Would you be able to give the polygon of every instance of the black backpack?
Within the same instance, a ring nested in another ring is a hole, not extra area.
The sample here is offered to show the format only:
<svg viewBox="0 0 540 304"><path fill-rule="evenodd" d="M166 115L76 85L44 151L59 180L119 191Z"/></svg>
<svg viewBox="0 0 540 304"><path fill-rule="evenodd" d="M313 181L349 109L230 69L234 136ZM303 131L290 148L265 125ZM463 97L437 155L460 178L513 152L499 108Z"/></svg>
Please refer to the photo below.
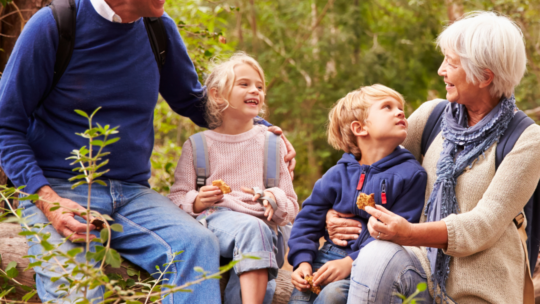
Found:
<svg viewBox="0 0 540 304"><path fill-rule="evenodd" d="M527 240L527 248L531 273L533 273L539 253L540 245L540 183L523 210L528 223L526 228ZM496 170L501 163L506 155L510 152L521 135L526 128L535 123L531 118L526 115L523 111L519 110L511 121L506 131L500 138L496 148ZM421 146L421 153L423 157L434 139L441 132L442 114L446 106L449 102L445 100L437 105L429 117L422 135ZM519 230L524 221L522 213L519 213L513 220Z"/></svg>
<svg viewBox="0 0 540 304"><path fill-rule="evenodd" d="M75 0L52 0L52 2L48 5L51 9L57 25L59 35L59 39L54 70L54 75L51 90L54 88L63 74L69 63L73 52L75 42L76 14ZM167 35L164 27L162 18L150 17L143 17L144 23L159 71L165 63L167 44Z"/></svg>

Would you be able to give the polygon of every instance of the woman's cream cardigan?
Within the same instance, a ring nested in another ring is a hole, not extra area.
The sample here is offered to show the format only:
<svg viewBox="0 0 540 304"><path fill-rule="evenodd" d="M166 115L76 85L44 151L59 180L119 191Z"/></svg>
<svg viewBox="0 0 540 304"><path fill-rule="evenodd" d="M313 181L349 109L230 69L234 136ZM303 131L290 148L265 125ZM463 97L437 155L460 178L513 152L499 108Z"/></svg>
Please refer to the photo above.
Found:
<svg viewBox="0 0 540 304"><path fill-rule="evenodd" d="M524 131L512 150L495 171L495 144L475 163L471 170L466 171L457 179L456 196L460 211L443 219L448 229L448 247L445 253L453 257L450 264L450 273L446 286L448 294L458 303L523 303L524 273L526 269L525 256L517 229L512 220L521 211L533 193L540 178L540 126L535 124ZM408 118L409 124L408 136L403 145L421 162L428 175L426 198L427 202L436 180L436 167L442 148L443 141L441 133L437 136L427 151L423 161L420 154L421 138L427 119L440 99L424 103ZM428 277L429 288L432 292L431 272L425 247L411 247L419 259ZM426 221L424 214L420 222Z"/></svg>

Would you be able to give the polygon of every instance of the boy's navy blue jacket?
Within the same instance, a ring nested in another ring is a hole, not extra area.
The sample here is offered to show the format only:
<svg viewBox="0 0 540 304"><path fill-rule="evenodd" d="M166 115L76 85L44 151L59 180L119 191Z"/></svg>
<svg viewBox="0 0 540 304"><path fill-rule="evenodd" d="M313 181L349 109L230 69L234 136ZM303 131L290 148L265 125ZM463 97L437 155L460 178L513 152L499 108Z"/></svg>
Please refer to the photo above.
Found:
<svg viewBox="0 0 540 304"><path fill-rule="evenodd" d="M353 218L362 224L362 231L358 239L349 241L346 247L339 247L345 250L354 261L358 255L360 250L374 239L369 233L367 223L370 216L366 211L357 208L356 201L360 192L368 194L375 193L375 204L382 204L382 193L386 193L386 202L383 206L387 209L403 217L408 221L415 223L419 221L424 204L427 174L409 151L398 146L391 154L371 165L360 165L352 154L344 154L340 161L325 173L323 177L316 182L311 196L306 199L302 205L302 209L296 217L288 244L290 249L288 257L288 262L296 268L302 262L313 263L318 250L320 237L324 235L326 241L332 243L325 228L327 211L332 208L338 212L355 214ZM356 190L360 185L360 177L363 172L364 180L361 190Z"/></svg>

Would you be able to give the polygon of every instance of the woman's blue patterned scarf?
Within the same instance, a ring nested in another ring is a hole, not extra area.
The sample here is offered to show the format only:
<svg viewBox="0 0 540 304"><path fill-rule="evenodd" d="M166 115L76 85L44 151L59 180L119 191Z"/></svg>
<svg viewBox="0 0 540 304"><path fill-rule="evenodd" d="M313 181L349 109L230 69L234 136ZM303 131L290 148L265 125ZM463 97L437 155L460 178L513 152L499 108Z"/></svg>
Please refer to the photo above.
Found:
<svg viewBox="0 0 540 304"><path fill-rule="evenodd" d="M472 168L474 161L480 158L488 148L498 141L507 128L514 115L516 109L514 95L509 98L503 97L494 109L490 112L478 123L472 127L468 128L467 109L462 105L455 103L449 103L444 110L441 127L444 140L443 149L437 164L437 178L425 209L425 214L428 222L438 221L460 211L456 199L455 188L458 177L464 172L467 167ZM434 292L434 304L439 297L442 302L448 302L447 298L451 299L446 292L446 283L450 270L449 266L451 257L443 253L443 249L427 248L429 261L431 266ZM436 290L438 285L441 290Z"/></svg>

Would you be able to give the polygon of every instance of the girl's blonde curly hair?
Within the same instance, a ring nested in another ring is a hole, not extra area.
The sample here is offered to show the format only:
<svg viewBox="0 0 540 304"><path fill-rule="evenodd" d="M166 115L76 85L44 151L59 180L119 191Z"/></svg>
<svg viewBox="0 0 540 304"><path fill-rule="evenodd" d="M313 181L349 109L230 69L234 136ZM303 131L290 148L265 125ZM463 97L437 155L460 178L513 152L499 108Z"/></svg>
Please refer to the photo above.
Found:
<svg viewBox="0 0 540 304"><path fill-rule="evenodd" d="M351 129L351 122L358 121L364 126L368 117L370 107L376 102L389 97L396 99L404 106L404 100L401 94L391 88L378 84L373 85L363 87L349 93L338 101L331 110L329 114L329 121L327 133L329 144L336 149L345 151L347 153L351 153L359 160L361 157L360 149L357 144L357 140Z"/></svg>
<svg viewBox="0 0 540 304"><path fill-rule="evenodd" d="M266 86L264 72L260 65L255 59L243 52L237 52L231 56L228 60L216 63L213 68L211 73L206 79L205 84L209 93L212 90L216 90L217 99L211 94L207 93L206 112L206 120L210 129L214 129L220 126L222 122L222 112L227 109L230 105L228 100L233 87L236 76L234 70L235 67L242 64L246 64L252 67L260 76L263 84L263 106L259 115L259 116L263 115L266 108L264 97L266 90ZM219 103L218 104L217 97L225 102Z"/></svg>

